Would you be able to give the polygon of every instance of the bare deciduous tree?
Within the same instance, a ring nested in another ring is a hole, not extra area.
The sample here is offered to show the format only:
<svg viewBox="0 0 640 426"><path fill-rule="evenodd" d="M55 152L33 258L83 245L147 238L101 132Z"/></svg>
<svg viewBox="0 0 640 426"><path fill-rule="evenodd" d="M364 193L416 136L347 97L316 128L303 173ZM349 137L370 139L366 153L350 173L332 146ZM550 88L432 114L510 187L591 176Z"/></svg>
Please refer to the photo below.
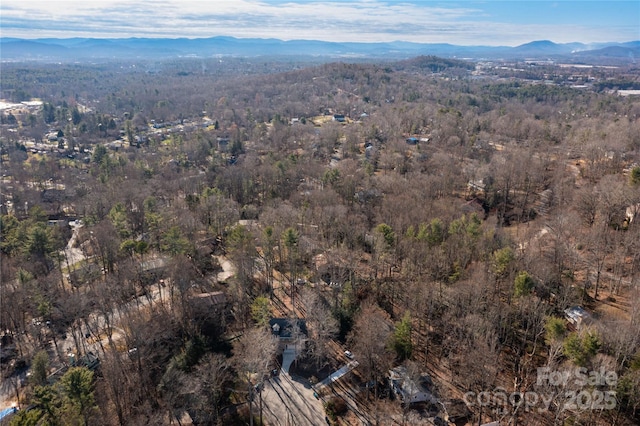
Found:
<svg viewBox="0 0 640 426"><path fill-rule="evenodd" d="M263 380L263 378L269 371L275 355L278 344L274 336L269 331L262 328L252 328L245 331L243 335L234 342L232 361L242 385L246 389L250 415L250 424L253 425L253 411L254 387Z"/></svg>

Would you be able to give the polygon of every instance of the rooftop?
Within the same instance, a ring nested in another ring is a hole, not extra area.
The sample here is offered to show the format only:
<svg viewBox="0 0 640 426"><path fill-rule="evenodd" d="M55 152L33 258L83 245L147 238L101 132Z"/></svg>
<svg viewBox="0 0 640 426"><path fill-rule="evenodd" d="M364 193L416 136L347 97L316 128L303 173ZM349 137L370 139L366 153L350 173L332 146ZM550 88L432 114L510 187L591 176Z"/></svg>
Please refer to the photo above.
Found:
<svg viewBox="0 0 640 426"><path fill-rule="evenodd" d="M282 339L289 339L294 337L295 329L296 327L302 335L307 336L308 334L305 321L301 319L281 318L273 318L269 320L269 325L274 335L276 335Z"/></svg>

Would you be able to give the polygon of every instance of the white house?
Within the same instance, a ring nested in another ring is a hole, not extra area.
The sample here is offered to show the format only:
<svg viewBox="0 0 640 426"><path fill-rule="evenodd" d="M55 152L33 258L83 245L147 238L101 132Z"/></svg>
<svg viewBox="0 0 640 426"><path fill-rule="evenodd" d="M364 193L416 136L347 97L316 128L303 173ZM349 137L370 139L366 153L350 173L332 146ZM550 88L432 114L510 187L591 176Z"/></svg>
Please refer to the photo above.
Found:
<svg viewBox="0 0 640 426"><path fill-rule="evenodd" d="M402 366L399 366L389 371L389 382L392 390L399 398L404 403L410 403L425 402L436 403L437 399L432 395L427 386L430 382L430 377L423 375L416 379L409 377L406 367Z"/></svg>

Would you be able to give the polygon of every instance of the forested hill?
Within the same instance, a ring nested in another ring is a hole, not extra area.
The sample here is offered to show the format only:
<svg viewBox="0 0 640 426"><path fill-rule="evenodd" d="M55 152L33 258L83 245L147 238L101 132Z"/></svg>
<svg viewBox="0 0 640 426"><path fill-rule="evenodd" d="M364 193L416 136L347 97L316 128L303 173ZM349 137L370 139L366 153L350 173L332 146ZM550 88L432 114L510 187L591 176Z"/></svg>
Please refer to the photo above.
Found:
<svg viewBox="0 0 640 426"><path fill-rule="evenodd" d="M467 61L452 59L448 59L429 55L431 56L420 56L406 60L396 62L393 67L398 70L409 70L407 71L418 70L434 73L442 71L448 68L459 68L465 70L471 70L475 69L475 64Z"/></svg>
<svg viewBox="0 0 640 426"><path fill-rule="evenodd" d="M48 61L96 61L132 59L162 59L192 57L204 58L219 57L272 57L276 56L313 58L327 60L342 58L352 61L359 60L403 59L420 55L435 55L448 58L501 59L555 60L597 63L602 60L618 63L633 63L640 55L640 48L637 41L622 43L601 43L588 45L580 43L559 44L548 41L536 41L518 46L461 46L443 43L415 43L398 41L382 43L330 42L307 40L291 40L221 37L192 39L138 38L95 39L91 38L56 39L37 39L33 40L9 38L1 38L0 43L3 61L29 60Z"/></svg>

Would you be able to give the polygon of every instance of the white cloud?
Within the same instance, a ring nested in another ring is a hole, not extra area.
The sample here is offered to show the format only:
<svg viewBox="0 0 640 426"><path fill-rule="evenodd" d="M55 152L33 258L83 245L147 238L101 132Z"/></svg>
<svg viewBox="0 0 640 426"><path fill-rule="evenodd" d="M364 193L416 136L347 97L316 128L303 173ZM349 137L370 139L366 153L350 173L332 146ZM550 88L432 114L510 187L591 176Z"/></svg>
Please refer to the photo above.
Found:
<svg viewBox="0 0 640 426"><path fill-rule="evenodd" d="M292 39L317 39L331 41L390 41L399 40L421 42L494 45L499 44L518 44L541 38L548 38L558 42L577 41L615 41L610 29L597 30L574 26L570 28L539 24L515 25L503 22L492 22L480 8L483 3L457 2L450 6L431 7L428 2L386 2L375 0L351 1L326 1L282 2L247 0L156 0L71 0L45 1L3 0L0 9L2 13L2 36L13 36L29 38L54 37L206 37L221 35L245 37ZM634 38L620 35L621 40ZM462 4L468 7L453 6Z"/></svg>

